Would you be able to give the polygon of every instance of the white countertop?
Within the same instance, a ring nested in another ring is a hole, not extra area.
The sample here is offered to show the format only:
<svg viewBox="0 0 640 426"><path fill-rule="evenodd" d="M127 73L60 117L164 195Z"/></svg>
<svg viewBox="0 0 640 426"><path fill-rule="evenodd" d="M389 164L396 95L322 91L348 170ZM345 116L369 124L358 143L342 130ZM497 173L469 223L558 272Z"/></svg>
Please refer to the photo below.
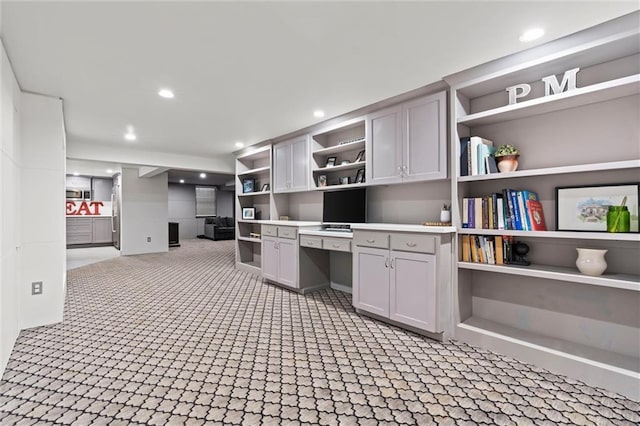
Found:
<svg viewBox="0 0 640 426"><path fill-rule="evenodd" d="M447 234L456 232L456 227L452 226L429 226L414 224L399 224L377 223L363 223L359 224L351 224L351 230L368 230L391 231L409 232L428 233L438 233Z"/></svg>
<svg viewBox="0 0 640 426"><path fill-rule="evenodd" d="M253 221L242 221L245 222L256 223L268 225L277 225L284 226L299 227L320 226L321 222L304 221L300 221L288 220L289 221L281 220L255 220Z"/></svg>

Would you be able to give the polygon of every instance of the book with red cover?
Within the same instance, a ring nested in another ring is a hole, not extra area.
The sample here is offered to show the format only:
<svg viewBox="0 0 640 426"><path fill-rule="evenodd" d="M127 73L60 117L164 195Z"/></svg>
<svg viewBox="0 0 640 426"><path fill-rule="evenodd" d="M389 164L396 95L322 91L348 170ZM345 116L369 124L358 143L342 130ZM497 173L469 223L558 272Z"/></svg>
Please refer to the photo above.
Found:
<svg viewBox="0 0 640 426"><path fill-rule="evenodd" d="M528 199L526 202L527 212L531 226L531 231L545 231L547 230L542 206L540 202L536 200Z"/></svg>

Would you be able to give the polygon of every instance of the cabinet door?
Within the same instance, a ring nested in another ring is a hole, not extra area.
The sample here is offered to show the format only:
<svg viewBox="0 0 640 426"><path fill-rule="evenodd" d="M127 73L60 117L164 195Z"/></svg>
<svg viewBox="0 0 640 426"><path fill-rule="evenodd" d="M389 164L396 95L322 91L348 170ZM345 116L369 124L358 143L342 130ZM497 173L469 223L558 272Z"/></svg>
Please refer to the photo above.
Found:
<svg viewBox="0 0 640 426"><path fill-rule="evenodd" d="M298 249L297 240L286 239L278 238L278 282L289 287L298 288L297 281Z"/></svg>
<svg viewBox="0 0 640 426"><path fill-rule="evenodd" d="M111 217L94 217L93 220L93 243L108 243L112 242L112 226Z"/></svg>
<svg viewBox="0 0 640 426"><path fill-rule="evenodd" d="M262 240L262 274L264 278L274 281L278 281L278 259L277 238L269 237L263 235Z"/></svg>
<svg viewBox="0 0 640 426"><path fill-rule="evenodd" d="M287 143L276 144L274 148L274 168L273 166L274 181L273 192L285 192L289 190L291 175L291 144Z"/></svg>
<svg viewBox="0 0 640 426"><path fill-rule="evenodd" d="M353 304L355 307L380 316L388 317L389 313L389 250L383 249L357 247L354 252L353 257Z"/></svg>
<svg viewBox="0 0 640 426"><path fill-rule="evenodd" d="M447 159L446 134L446 101L445 92L408 102L403 107L403 126L405 181L412 181L438 179L443 179L447 177L446 163Z"/></svg>
<svg viewBox="0 0 640 426"><path fill-rule="evenodd" d="M371 184L383 184L401 182L402 178L400 172L402 165L402 140L401 115L402 110L400 106L396 106L367 115L367 142L366 153L367 163L366 174L367 172L366 181Z"/></svg>
<svg viewBox="0 0 640 426"><path fill-rule="evenodd" d="M426 254L391 251L390 286L390 313L389 317L393 320L431 332L438 332L437 315L435 255Z"/></svg>
<svg viewBox="0 0 640 426"><path fill-rule="evenodd" d="M305 135L291 144L291 168L290 189L297 191L305 191L309 189L309 166L308 143L308 137Z"/></svg>

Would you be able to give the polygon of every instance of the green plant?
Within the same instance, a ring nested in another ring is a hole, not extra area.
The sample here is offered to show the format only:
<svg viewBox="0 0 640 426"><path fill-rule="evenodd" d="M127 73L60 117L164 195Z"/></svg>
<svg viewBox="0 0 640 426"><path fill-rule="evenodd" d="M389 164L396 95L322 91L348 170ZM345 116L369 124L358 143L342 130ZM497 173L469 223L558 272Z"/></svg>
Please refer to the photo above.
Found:
<svg viewBox="0 0 640 426"><path fill-rule="evenodd" d="M508 155L519 155L519 152L517 148L512 145L508 144L503 144L505 145L500 145L497 149L494 155L496 157Z"/></svg>

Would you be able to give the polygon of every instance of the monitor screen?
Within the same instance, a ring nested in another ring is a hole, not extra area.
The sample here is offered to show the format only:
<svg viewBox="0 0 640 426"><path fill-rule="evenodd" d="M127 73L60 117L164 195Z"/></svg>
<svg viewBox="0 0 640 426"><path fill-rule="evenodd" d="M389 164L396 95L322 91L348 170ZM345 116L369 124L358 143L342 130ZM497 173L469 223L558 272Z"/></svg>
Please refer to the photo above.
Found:
<svg viewBox="0 0 640 426"><path fill-rule="evenodd" d="M348 190L328 191L324 192L323 201L323 222L330 223L339 223L343 224L356 223L362 223L366 222L366 188L359 188L357 189Z"/></svg>

